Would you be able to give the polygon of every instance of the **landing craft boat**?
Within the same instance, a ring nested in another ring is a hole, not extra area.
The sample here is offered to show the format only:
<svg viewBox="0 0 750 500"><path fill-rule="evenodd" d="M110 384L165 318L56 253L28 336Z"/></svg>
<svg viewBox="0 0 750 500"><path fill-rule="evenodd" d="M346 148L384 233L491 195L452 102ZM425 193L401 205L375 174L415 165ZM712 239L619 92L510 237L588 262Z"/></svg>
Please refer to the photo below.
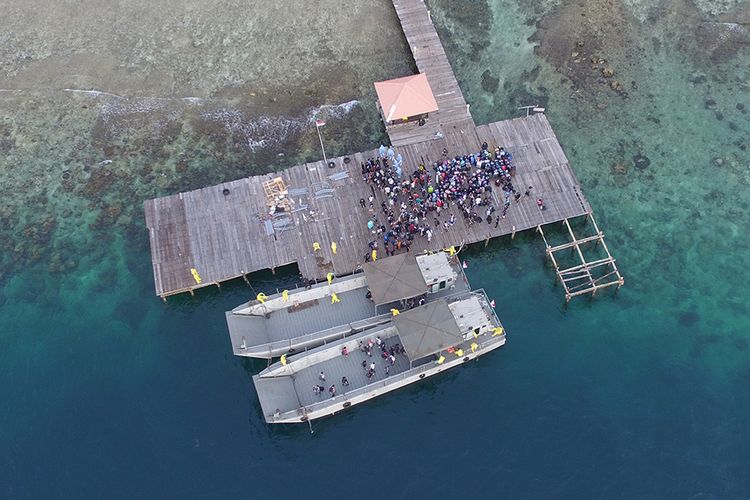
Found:
<svg viewBox="0 0 750 500"><path fill-rule="evenodd" d="M410 252L363 264L363 272L306 287L251 301L225 313L234 355L269 359L302 351L386 324L391 320L391 309L403 310L468 290L468 283L457 257L441 251L417 256ZM338 302L331 301L334 293Z"/></svg>
<svg viewBox="0 0 750 500"><path fill-rule="evenodd" d="M505 333L483 290L465 291L447 298L441 298L392 316L381 325L326 344L308 351L283 358L258 374L253 379L265 419L269 423L298 423L334 414L355 405L472 360L505 344Z"/></svg>

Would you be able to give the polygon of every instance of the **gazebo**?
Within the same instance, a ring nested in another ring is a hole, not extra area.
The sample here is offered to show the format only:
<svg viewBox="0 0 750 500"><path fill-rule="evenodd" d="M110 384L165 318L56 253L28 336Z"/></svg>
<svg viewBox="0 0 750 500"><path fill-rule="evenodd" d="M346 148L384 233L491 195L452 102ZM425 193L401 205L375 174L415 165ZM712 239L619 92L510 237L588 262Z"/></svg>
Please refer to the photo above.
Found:
<svg viewBox="0 0 750 500"><path fill-rule="evenodd" d="M378 96L381 113L387 125L423 120L427 118L429 113L437 111L438 107L425 73L418 74L375 83L375 88Z"/></svg>

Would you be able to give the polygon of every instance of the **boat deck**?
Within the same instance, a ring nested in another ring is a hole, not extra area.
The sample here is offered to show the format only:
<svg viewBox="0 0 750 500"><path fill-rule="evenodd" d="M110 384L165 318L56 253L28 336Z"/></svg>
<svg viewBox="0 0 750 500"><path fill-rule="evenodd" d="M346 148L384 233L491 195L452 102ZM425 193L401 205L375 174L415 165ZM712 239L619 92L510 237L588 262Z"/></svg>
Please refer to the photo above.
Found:
<svg viewBox="0 0 750 500"><path fill-rule="evenodd" d="M300 403L305 407L332 397L328 391L332 384L336 386L336 395L341 395L383 380L391 376L407 371L410 367L408 358L403 354L396 355L396 362L392 367L387 360L380 358L381 351L375 346L372 351L372 357L356 349L352 350L348 356L339 355L320 363L294 373L294 386L297 392ZM392 326L387 328L374 330L365 336L372 339L379 334L389 348L399 342L398 334ZM367 369L362 367L363 360L369 365L373 361L376 366L375 375L369 380L366 375ZM312 388L316 384L325 386L326 393L315 396ZM326 377L326 382L319 381L319 374L322 368ZM351 384L347 387L343 386L341 380L345 376ZM389 369L389 374L384 373L387 365Z"/></svg>
<svg viewBox="0 0 750 500"><path fill-rule="evenodd" d="M461 332L470 332L475 325L481 328L479 336L447 345L436 352L431 350L410 361L408 346L406 354L397 354L394 365L382 358L380 349L375 344L371 357L358 348L359 342L380 337L388 348L397 344L405 345L403 335L421 335L421 331L398 331L406 326L393 321L384 325L288 358L286 363L277 362L252 378L267 422L295 422L322 417L412 383L422 378L450 368L504 345L506 333L495 334L493 328L502 325L492 309L484 292L480 291L467 292L446 302L458 324L468 322L461 327ZM375 375L368 379L366 375L371 362L375 362ZM312 388L316 385L322 385L326 391L317 395ZM424 342L412 336L410 341L413 348ZM350 351L346 357L340 352L345 344ZM344 376L350 381L347 387L340 382ZM336 393L332 396L329 390L332 385L336 385ZM321 370L326 375L323 382L319 377ZM441 355L444 356L440 363L435 362ZM390 369L386 375L385 366Z"/></svg>
<svg viewBox="0 0 750 500"><path fill-rule="evenodd" d="M350 324L369 328L381 323L378 315L389 314L391 308L404 309L400 301L377 306L366 297L367 287L363 274L359 273L333 280L333 288L325 282L313 285L311 289L296 289L289 292L288 302L280 304L282 293L268 296L266 304L280 303L269 308L269 312L264 312L263 306L254 300L226 312L227 323L234 354L241 356L274 357L269 348L279 348L281 353L323 343L325 339L310 344L306 343L311 337L328 332L335 336L337 332L351 334ZM467 292L470 288L458 260L450 264L457 277L453 286L425 296L428 302L433 300ZM334 304L330 300L330 290L335 290L340 301ZM265 344L269 344L268 350L256 348ZM268 354L260 356L261 351ZM280 345L284 340L289 343Z"/></svg>

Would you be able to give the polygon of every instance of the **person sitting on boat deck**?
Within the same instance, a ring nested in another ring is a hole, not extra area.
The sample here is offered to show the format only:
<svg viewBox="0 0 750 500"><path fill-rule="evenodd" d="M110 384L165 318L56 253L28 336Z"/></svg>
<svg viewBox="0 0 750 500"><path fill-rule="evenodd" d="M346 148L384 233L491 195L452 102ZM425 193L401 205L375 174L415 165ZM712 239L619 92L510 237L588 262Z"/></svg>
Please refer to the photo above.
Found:
<svg viewBox="0 0 750 500"><path fill-rule="evenodd" d="M366 374L368 379L371 379L374 375L375 374L374 370L370 369L369 369Z"/></svg>
<svg viewBox="0 0 750 500"><path fill-rule="evenodd" d="M376 368L376 366L374 362L371 362L369 366L370 370L374 372Z"/></svg>
<svg viewBox="0 0 750 500"><path fill-rule="evenodd" d="M343 356L348 357L349 355L349 351L347 346L343 346L341 352Z"/></svg>
<svg viewBox="0 0 750 500"><path fill-rule="evenodd" d="M331 397L335 397L336 393L336 389L335 385L331 385L331 388L330 386L329 391L331 395Z"/></svg>
<svg viewBox="0 0 750 500"><path fill-rule="evenodd" d="M390 367L387 364L386 366L385 364L384 369L385 376L388 376L389 374Z"/></svg>
<svg viewBox="0 0 750 500"><path fill-rule="evenodd" d="M359 343L359 350L364 353L366 350L363 342L360 338Z"/></svg>
<svg viewBox="0 0 750 500"><path fill-rule="evenodd" d="M349 382L346 376L343 376L341 382L344 387L349 386Z"/></svg>
<svg viewBox="0 0 750 500"><path fill-rule="evenodd" d="M320 386L316 384L316 385L313 386L313 391L316 396L321 394L321 386Z"/></svg>

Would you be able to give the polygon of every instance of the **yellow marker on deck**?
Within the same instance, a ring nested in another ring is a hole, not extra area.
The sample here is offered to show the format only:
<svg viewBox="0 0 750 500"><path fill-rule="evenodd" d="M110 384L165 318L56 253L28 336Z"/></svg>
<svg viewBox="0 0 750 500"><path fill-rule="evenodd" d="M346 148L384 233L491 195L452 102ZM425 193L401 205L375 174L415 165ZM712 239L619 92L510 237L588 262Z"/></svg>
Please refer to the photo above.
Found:
<svg viewBox="0 0 750 500"><path fill-rule="evenodd" d="M376 250L372 250L371 256L372 258L372 260L374 263L377 259L377 252Z"/></svg>
<svg viewBox="0 0 750 500"><path fill-rule="evenodd" d="M314 242L313 245L313 251L316 252L320 250L321 248L319 243L318 242Z"/></svg>
<svg viewBox="0 0 750 500"><path fill-rule="evenodd" d="M441 355L437 361L436 362L437 365L441 365L443 364L445 360L445 356Z"/></svg>
<svg viewBox="0 0 750 500"><path fill-rule="evenodd" d="M502 335L504 331L502 327L497 327L493 329L493 332L492 337Z"/></svg>
<svg viewBox="0 0 750 500"><path fill-rule="evenodd" d="M337 295L336 293L333 293L331 297L331 303L334 304L340 302L340 300Z"/></svg>
<svg viewBox="0 0 750 500"><path fill-rule="evenodd" d="M195 268L191 268L191 272L193 277L197 284L199 284L203 281L202 280L200 276Z"/></svg>
<svg viewBox="0 0 750 500"><path fill-rule="evenodd" d="M289 293L288 290L283 290L282 294L282 298L284 303L288 301L289 297Z"/></svg>
<svg viewBox="0 0 750 500"><path fill-rule="evenodd" d="M257 294L256 298L262 305L268 298L265 293L261 292Z"/></svg>
<svg viewBox="0 0 750 500"><path fill-rule="evenodd" d="M284 366L287 364L287 355L285 354L283 354L280 359L281 364Z"/></svg>
<svg viewBox="0 0 750 500"><path fill-rule="evenodd" d="M471 344L471 348L472 352L475 352L479 346L478 345L478 344L474 342Z"/></svg>
<svg viewBox="0 0 750 500"><path fill-rule="evenodd" d="M331 242L331 249L333 254L336 254L337 250L337 246L335 242Z"/></svg>
<svg viewBox="0 0 750 500"><path fill-rule="evenodd" d="M331 284L334 277L334 274L329 272L326 277L327 281L329 285Z"/></svg>
<svg viewBox="0 0 750 500"><path fill-rule="evenodd" d="M459 349L455 351L455 353L458 357L462 357L464 355L464 351L461 349Z"/></svg>
<svg viewBox="0 0 750 500"><path fill-rule="evenodd" d="M400 313L398 309L394 308L393 308L389 310L391 312L393 316L399 315Z"/></svg>
<svg viewBox="0 0 750 500"><path fill-rule="evenodd" d="M453 256L457 253L456 252L455 246L452 246L445 249L443 250L449 252L450 257L451 256Z"/></svg>

